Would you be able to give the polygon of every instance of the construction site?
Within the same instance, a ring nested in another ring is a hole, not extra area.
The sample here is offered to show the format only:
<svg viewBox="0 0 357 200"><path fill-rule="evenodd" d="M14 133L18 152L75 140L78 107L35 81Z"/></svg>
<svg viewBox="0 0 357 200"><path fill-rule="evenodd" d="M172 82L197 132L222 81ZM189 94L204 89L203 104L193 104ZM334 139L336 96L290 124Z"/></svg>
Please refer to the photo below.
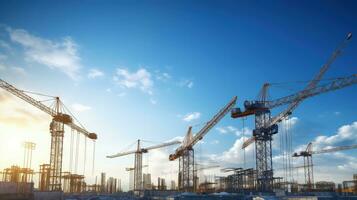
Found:
<svg viewBox="0 0 357 200"><path fill-rule="evenodd" d="M351 1L256 1L152 1L33 1L0 1L0 200L206 200L357 200L357 75L356 60L357 44L353 35L356 30L356 5Z"/></svg>
<svg viewBox="0 0 357 200"><path fill-rule="evenodd" d="M353 74L349 76L330 79L322 85L320 83L325 73L333 63L343 52L352 39L352 33L348 33L346 37L319 71L307 84L305 88L295 93L272 100L268 98L269 83L264 84L257 99L244 101L244 109L236 107L237 99L236 95L194 134L193 127L189 126L183 140L175 140L145 147L140 139L136 141L134 149L106 156L107 160L134 155L133 167L129 167L125 169L129 174L129 191L123 191L121 182L125 177L106 177L105 171L96 177L94 184L87 184L85 175L80 173L78 168L79 146L80 140L84 140L83 144L86 152L88 139L93 147L92 168L95 163L95 143L101 136L86 130L59 98L32 92L25 91L5 81L6 77L0 80L0 87L4 90L50 116L52 120L49 124L49 130L51 137L50 160L38 166L32 166L33 153L36 148L36 144L32 142L23 142L23 166L13 165L1 170L0 199L38 200L47 199L53 200L74 199L261 199L357 199L357 174L351 174L351 179L338 183L326 181L314 182L314 169L313 156L340 151L352 151L357 148L357 144L346 146L329 147L321 149L313 149L313 143L308 143L304 151L292 152L287 143L283 143L287 148L283 149L286 156L285 177L274 175L276 170L273 166L273 135L278 134L280 124L287 120L305 99L310 98L357 84L357 75ZM245 168L242 163L237 163L237 167L225 167L218 164L214 165L201 164L195 160L195 147L228 113L232 119L254 117L255 125L250 138L244 141L240 151L244 151L251 145L255 145L255 168ZM177 177L177 182L158 177L157 181L151 180L151 173L143 173L143 169L149 167L143 163L143 156L155 149L165 148L169 146L175 146L176 150L166 157L171 161L178 160L178 170L172 173ZM64 137L70 137L70 155L68 171L63 170ZM199 177L199 172L209 169L218 169L222 175L215 175ZM291 173L302 168L304 182L299 182L291 178ZM49 97L51 102L50 106L34 98L31 94ZM303 166L293 166L290 162L292 158L299 159L303 160ZM271 110L284 105L288 107L273 116ZM71 133L65 133L65 127L69 127Z"/></svg>

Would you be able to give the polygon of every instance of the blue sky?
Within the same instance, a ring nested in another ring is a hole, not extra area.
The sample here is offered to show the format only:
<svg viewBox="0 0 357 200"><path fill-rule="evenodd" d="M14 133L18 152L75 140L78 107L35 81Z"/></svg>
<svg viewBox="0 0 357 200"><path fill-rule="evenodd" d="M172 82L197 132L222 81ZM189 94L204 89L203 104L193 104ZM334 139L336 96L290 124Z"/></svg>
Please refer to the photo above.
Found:
<svg viewBox="0 0 357 200"><path fill-rule="evenodd" d="M357 32L356 2L350 1L202 1L90 1L85 3L80 1L54 2L35 1L0 1L1 78L21 88L60 96L87 128L98 133L99 138L97 145L98 172L106 171L113 176L125 176L123 168L132 163L132 158L104 159L105 155L115 153L139 138L154 141L165 141L185 134L187 126L204 123L234 96L238 95L238 106L245 100L255 98L264 82L286 82L310 80L317 72L348 32ZM353 124L356 120L356 86L306 100L294 113L295 121L292 131L294 149L315 139L319 135L334 136L342 125L350 125L353 139L342 139L332 143L320 142L321 147L357 142L357 131ZM241 152L234 145L242 138L234 133L242 128L242 122L227 117L205 137L205 143L200 145L200 155L218 159L227 156L238 162L226 165L241 165ZM357 51L357 46L353 40L342 56L338 59L326 74L327 78L356 74L356 62L353 58ZM351 151L340 154L351 157L339 159L335 167L349 163L338 180L350 179L352 175L351 166L357 166L357 162ZM272 98L290 94L291 91L272 87ZM291 84L295 90L303 88L304 84ZM246 123L252 129L253 118L249 118ZM182 120L191 113L193 121ZM222 129L231 134L222 134Z"/></svg>

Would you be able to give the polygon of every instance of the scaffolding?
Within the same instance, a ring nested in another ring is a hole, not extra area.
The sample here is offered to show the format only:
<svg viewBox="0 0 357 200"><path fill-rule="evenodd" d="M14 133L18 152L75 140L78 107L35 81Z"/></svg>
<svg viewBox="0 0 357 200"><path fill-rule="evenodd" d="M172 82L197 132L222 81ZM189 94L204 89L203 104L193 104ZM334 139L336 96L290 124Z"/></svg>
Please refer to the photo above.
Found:
<svg viewBox="0 0 357 200"><path fill-rule="evenodd" d="M234 173L225 177L219 177L216 179L216 183L218 190L219 191L236 192L251 191L255 190L255 189L257 185L257 175L256 171L252 168L245 169L239 168L232 168L225 171L231 171Z"/></svg>
<svg viewBox="0 0 357 200"><path fill-rule="evenodd" d="M179 172L178 176L179 190L181 191L190 192L194 192L196 187L196 183L195 178L196 176L194 166L194 149L192 148L188 148L186 149L185 149L181 157L179 157Z"/></svg>
<svg viewBox="0 0 357 200"><path fill-rule="evenodd" d="M39 181L39 191L49 191L50 174L50 164L42 164L41 166L40 164Z"/></svg>
<svg viewBox="0 0 357 200"><path fill-rule="evenodd" d="M16 191L19 193L28 193L32 191L33 189L33 178L34 172L32 169L28 168L22 168L18 166L14 165L9 168L3 169L5 170L1 173L3 174L2 181L4 182L15 183L16 185Z"/></svg>
<svg viewBox="0 0 357 200"><path fill-rule="evenodd" d="M84 175L72 174L68 172L64 172L62 175L63 179L63 191L66 193L80 193L86 190L86 184L84 181Z"/></svg>

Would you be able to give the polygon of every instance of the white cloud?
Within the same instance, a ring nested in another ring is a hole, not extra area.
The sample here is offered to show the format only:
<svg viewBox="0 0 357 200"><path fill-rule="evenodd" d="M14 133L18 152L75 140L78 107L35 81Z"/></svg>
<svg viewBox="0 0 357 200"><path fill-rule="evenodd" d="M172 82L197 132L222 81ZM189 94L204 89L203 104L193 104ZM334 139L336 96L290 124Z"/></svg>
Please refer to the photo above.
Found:
<svg viewBox="0 0 357 200"><path fill-rule="evenodd" d="M167 142L180 141L181 143L184 139L184 136L177 136L173 138L165 142Z"/></svg>
<svg viewBox="0 0 357 200"><path fill-rule="evenodd" d="M164 82L169 80L170 78L171 80L171 75L165 72L161 73L158 71L156 73L156 79L161 81L165 81Z"/></svg>
<svg viewBox="0 0 357 200"><path fill-rule="evenodd" d="M52 69L56 69L61 71L67 75L71 78L75 80L79 78L79 71L81 67L80 58L77 52L77 44L69 37L64 38L60 41L54 41L47 39L45 39L32 35L25 30L21 29L15 29L7 28L11 40L23 46L25 51L26 60L36 62L46 66Z"/></svg>
<svg viewBox="0 0 357 200"><path fill-rule="evenodd" d="M157 101L155 99L151 98L150 101L151 104L156 105L157 103Z"/></svg>
<svg viewBox="0 0 357 200"><path fill-rule="evenodd" d="M2 40L0 40L0 47L4 48L5 49L10 50L11 49L10 45L6 42Z"/></svg>
<svg viewBox="0 0 357 200"><path fill-rule="evenodd" d="M26 72L24 68L18 67L11 67L11 70L18 75L22 75L22 76L26 75Z"/></svg>
<svg viewBox="0 0 357 200"><path fill-rule="evenodd" d="M232 126L228 126L226 127L230 132L234 132L238 130L234 127Z"/></svg>
<svg viewBox="0 0 357 200"><path fill-rule="evenodd" d="M299 121L300 120L296 117L290 117L292 118L285 119L282 121L279 127L281 129L283 128L286 129L291 129L295 127ZM280 132L281 130L279 130L279 131Z"/></svg>
<svg viewBox="0 0 357 200"><path fill-rule="evenodd" d="M153 83L150 72L143 68L141 68L135 72L132 73L126 69L121 68L117 68L116 74L113 79L116 83L122 87L127 88L137 88L144 92L149 94L152 95Z"/></svg>
<svg viewBox="0 0 357 200"><path fill-rule="evenodd" d="M238 129L232 126L227 126L223 127L217 127L216 130L219 131L220 134L234 134L239 137L244 135L245 136L246 136L252 133L252 130L250 128L246 127L242 128L243 129Z"/></svg>
<svg viewBox="0 0 357 200"><path fill-rule="evenodd" d="M77 103L73 104L72 103L72 107L75 111L79 112L82 112L87 111L93 109L89 106L84 105Z"/></svg>
<svg viewBox="0 0 357 200"><path fill-rule="evenodd" d="M243 167L244 159L244 150L242 150L242 146L243 142L249 138L245 137L241 137L237 139L236 140L232 147L220 154L213 154L209 156L209 159L213 161L219 162L221 166L229 166L233 165L241 167ZM246 163L252 165L254 160L252 155L254 147L254 145L251 145L246 148L245 149L245 155L246 153L245 159Z"/></svg>
<svg viewBox="0 0 357 200"><path fill-rule="evenodd" d="M337 116L339 116L341 113L342 112L336 111L333 113Z"/></svg>
<svg viewBox="0 0 357 200"><path fill-rule="evenodd" d="M185 115L182 119L184 121L189 122L196 119L200 118L201 114L202 113L196 112L191 112L193 113L189 113Z"/></svg>
<svg viewBox="0 0 357 200"><path fill-rule="evenodd" d="M177 84L181 87L186 87L191 89L194 85L194 82L193 81L188 79L183 79L185 80L182 80Z"/></svg>
<svg viewBox="0 0 357 200"><path fill-rule="evenodd" d="M219 133L223 134L227 133L227 130L225 128L221 127L217 127L216 130L220 132Z"/></svg>
<svg viewBox="0 0 357 200"><path fill-rule="evenodd" d="M351 142L356 143L357 141L357 121L351 124L342 126L338 129L336 134L329 136L322 135L315 138L314 142L313 140L314 149L317 149L322 148L328 146L338 145L340 143L347 142Z"/></svg>
<svg viewBox="0 0 357 200"><path fill-rule="evenodd" d="M103 77L104 75L105 74L101 71L97 69L93 69L95 68L91 69L90 69L87 76L88 76L88 78L94 79L99 77Z"/></svg>
<svg viewBox="0 0 357 200"><path fill-rule="evenodd" d="M106 91L106 92L111 93L112 92L111 88L107 88Z"/></svg>

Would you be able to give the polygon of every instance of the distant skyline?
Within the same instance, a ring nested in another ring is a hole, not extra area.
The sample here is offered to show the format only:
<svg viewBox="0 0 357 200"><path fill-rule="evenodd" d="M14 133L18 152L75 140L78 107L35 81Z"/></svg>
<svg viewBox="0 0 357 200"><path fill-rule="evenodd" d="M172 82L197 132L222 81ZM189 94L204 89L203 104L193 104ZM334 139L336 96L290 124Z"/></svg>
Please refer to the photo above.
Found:
<svg viewBox="0 0 357 200"><path fill-rule="evenodd" d="M0 3L0 78L23 90L38 92L60 97L64 103L87 129L97 133L95 173L92 173L91 161L93 144L87 141L86 165L84 162L84 139L81 140L78 173L85 173L88 183L93 184L96 176L100 177L100 172L106 172L108 177L121 178L124 189L128 189L129 175L124 168L133 166L134 155L112 159L104 157L121 151L134 149L136 139L143 139L146 146L174 139L182 139L191 125L195 133L223 106L234 96L238 97L237 106L242 107L244 100L255 100L264 82L275 83L289 83L271 88L270 98L278 98L304 88L306 81L311 80L349 31L357 35L357 3L353 1L153 1L91 1L85 3L81 1L2 1ZM356 111L357 85L308 99L298 107L284 127L289 126L293 141L292 145L293 151L301 150L312 140L316 149L357 143L357 124ZM32 165L37 172L40 164L49 162L50 135L48 130L50 117L0 88L0 139L3 143L0 147L0 170L15 164L22 165L23 159L22 143L29 140L36 143ZM196 159L200 162L218 163L223 167L243 167L244 154L240 147L246 137L250 137L254 121L253 117L246 118L244 126L241 120L232 119L229 115L219 122L195 148ZM356 150L314 156L315 181L329 181L340 182L351 179L357 168ZM150 165L142 171L151 174L154 181L159 176L165 178L167 183L177 179L177 162L168 162L168 157L177 146L152 151L144 156L144 164ZM325 78L341 77L357 73L356 61L357 43L354 37L342 55L326 73ZM282 168L282 158L279 143L283 128L274 141L274 168ZM69 168L69 152L70 130L66 129L64 145L64 172ZM252 144L246 151L246 167L255 167ZM205 172L209 175L221 175L219 168ZM303 182L303 170L293 177ZM302 159L295 159L294 166L302 165ZM282 108L271 111L275 116ZM276 176L282 176L283 171L276 171Z"/></svg>

